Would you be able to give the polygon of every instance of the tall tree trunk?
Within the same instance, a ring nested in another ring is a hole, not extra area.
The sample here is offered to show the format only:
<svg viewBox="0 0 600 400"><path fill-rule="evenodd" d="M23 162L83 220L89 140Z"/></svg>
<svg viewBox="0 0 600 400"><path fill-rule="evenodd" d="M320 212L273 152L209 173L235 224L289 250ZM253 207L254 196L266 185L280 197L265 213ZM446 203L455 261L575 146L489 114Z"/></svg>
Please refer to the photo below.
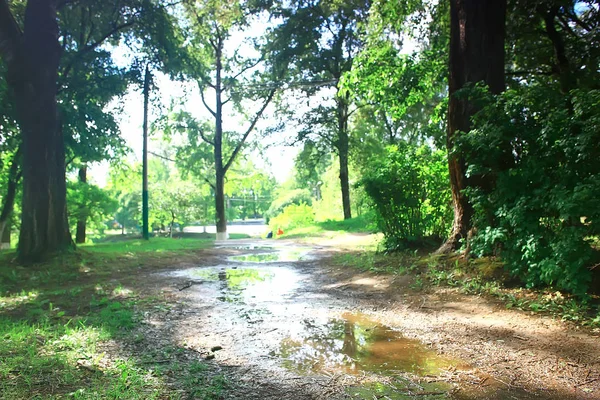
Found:
<svg viewBox="0 0 600 400"><path fill-rule="evenodd" d="M23 262L31 262L40 260L54 253L73 248L73 243L68 228L66 198L66 174L64 140L57 116L57 84L60 49L58 42L58 27L55 1L47 0L28 0L25 13L25 27L18 55L10 67L10 84L15 93L17 111L22 134L23 164L23 186L22 217L18 251L18 258Z"/></svg>
<svg viewBox="0 0 600 400"><path fill-rule="evenodd" d="M466 98L458 98L455 93L469 83L483 82L488 85L492 93L501 93L505 87L504 62L505 23L506 15L506 0L451 0L450 14L451 18L450 41L449 107L448 116L447 146L449 154L449 170L454 212L454 219L451 235L439 251L444 252L456 250L460 245L461 240L466 240L470 229L473 209L463 190L472 185L466 177L467 163L463 156L454 152L455 141L461 133L469 133L471 126L471 117L479 110Z"/></svg>
<svg viewBox="0 0 600 400"><path fill-rule="evenodd" d="M348 122L349 107L347 99L347 95L343 97L337 96L337 103L338 135L337 142L337 151L338 149L340 171L339 176L341 187L344 219L349 219L352 217L351 212L350 189L349 184L349 145Z"/></svg>
<svg viewBox="0 0 600 400"><path fill-rule="evenodd" d="M222 45L222 41L219 39L216 51L216 82L215 87L216 99L215 118L216 126L214 142L215 174L216 179L215 192L216 222L216 240L227 240L227 235L226 231L227 227L225 208L224 186L225 170L223 163L222 144L223 131L222 120L222 111L223 107L222 100Z"/></svg>
<svg viewBox="0 0 600 400"><path fill-rule="evenodd" d="M148 151L147 147L148 143L148 113L149 101L150 81L151 75L150 77L149 63L146 66L144 81L144 86L143 90L144 94L143 126L143 168L142 191L142 235L143 239L148 240L149 238L149 211L148 174Z"/></svg>
<svg viewBox="0 0 600 400"><path fill-rule="evenodd" d="M88 215L87 214L87 204L81 204L78 211L77 215L76 238L76 243L81 244L85 243L86 239L86 223ZM83 184L87 184L87 166L82 166L79 170L79 181Z"/></svg>
<svg viewBox="0 0 600 400"><path fill-rule="evenodd" d="M19 166L21 152L20 147L12 158L11 165L9 171L6 194L3 199L2 209L0 213L0 248L4 249L6 248L10 248L11 226L11 219L14 208L14 204L15 200L19 181L21 177L21 172Z"/></svg>

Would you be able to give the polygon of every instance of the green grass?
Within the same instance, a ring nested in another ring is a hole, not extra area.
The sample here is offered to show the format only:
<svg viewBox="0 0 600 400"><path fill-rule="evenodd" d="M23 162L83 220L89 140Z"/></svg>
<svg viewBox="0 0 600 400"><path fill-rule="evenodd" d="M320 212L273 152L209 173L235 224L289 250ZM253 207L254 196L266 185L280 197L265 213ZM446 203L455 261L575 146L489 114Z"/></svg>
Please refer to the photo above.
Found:
<svg viewBox="0 0 600 400"><path fill-rule="evenodd" d="M211 246L213 241L212 239L180 238L182 239L160 238L156 237L149 240L137 239L81 245L78 248L97 253L114 253L122 255L129 253L143 253L152 252L157 253L172 252L176 252L184 250L200 250Z"/></svg>
<svg viewBox="0 0 600 400"><path fill-rule="evenodd" d="M140 240L127 240L82 246L75 252L59 256L48 262L23 267L14 262L14 252L4 253L0 258L0 399L178 399L189 398L218 399L228 384L224 378L190 353L181 358L177 355L190 351L174 344L175 351L158 359L146 359L145 351L155 348L151 341L145 346L144 329L140 330L143 313L148 310L167 310L171 307L166 298L140 293L127 284L143 268L149 269L170 265L179 261L197 259L202 249L211 245L211 240L153 238L148 242Z"/></svg>
<svg viewBox="0 0 600 400"><path fill-rule="evenodd" d="M363 215L346 220L330 220L317 223L316 225L326 231L341 231L355 233L367 233L378 232L378 230L372 214L363 214Z"/></svg>
<svg viewBox="0 0 600 400"><path fill-rule="evenodd" d="M365 271L397 275L403 275L416 270L418 268L417 261L413 253L405 253L399 252L387 254L371 250L354 253L345 253L334 257L334 262L341 265L350 267Z"/></svg>
<svg viewBox="0 0 600 400"><path fill-rule="evenodd" d="M316 223L309 226L294 228L287 231L280 237L285 238L299 238L320 237L333 238L345 233L373 233L378 231L376 226L369 214L345 220L330 220Z"/></svg>
<svg viewBox="0 0 600 400"><path fill-rule="evenodd" d="M91 281L116 274L138 273L142 269L148 269L175 264L179 261L193 260L197 257L196 253L211 246L213 242L209 239L186 239L152 238L151 240L133 239L78 246L76 251L56 256L48 262L25 266L18 265L14 260L15 256L14 250L0 255L0 294L45 289L58 285L80 284L84 281Z"/></svg>

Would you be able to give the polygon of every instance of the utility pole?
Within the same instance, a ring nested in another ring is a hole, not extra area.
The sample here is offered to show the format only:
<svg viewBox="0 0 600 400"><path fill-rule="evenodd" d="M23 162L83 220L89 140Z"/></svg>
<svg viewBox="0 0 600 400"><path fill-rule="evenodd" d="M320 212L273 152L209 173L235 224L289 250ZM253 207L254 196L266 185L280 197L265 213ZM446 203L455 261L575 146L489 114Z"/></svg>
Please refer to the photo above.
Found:
<svg viewBox="0 0 600 400"><path fill-rule="evenodd" d="M148 201L149 197L148 192L148 151L147 147L148 137L148 111L149 101L150 81L151 77L149 67L149 63L146 66L143 91L144 99L143 143L143 184L142 191L142 235L145 240L149 240L149 210Z"/></svg>

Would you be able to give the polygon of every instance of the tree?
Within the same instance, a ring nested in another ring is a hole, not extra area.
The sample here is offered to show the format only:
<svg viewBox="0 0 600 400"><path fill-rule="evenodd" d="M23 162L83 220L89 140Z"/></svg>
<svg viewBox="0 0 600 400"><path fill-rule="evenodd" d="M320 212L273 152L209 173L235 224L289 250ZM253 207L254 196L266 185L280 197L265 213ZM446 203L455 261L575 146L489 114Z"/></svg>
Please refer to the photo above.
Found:
<svg viewBox="0 0 600 400"><path fill-rule="evenodd" d="M493 188L470 187L467 192L475 212L473 220L475 235L470 240L472 255L499 255L509 271L529 286L551 285L583 296L590 286L594 267L598 262L598 252L591 239L599 233L597 201L600 196L600 170L597 162L600 152L597 134L599 130L600 94L598 83L600 51L599 38L600 14L594 2L520 0L510 3L507 21L508 90L500 95L493 95L480 88L470 91L469 96L483 107L473 118L470 135L462 135L457 142L461 152L469 162L469 174L494 174Z"/></svg>
<svg viewBox="0 0 600 400"><path fill-rule="evenodd" d="M471 126L471 119L477 111L477 106L466 96L458 94L460 90L478 83L486 84L492 93L501 93L505 87L505 75L504 71L505 59L505 36L506 0L451 0L450 7L449 94L447 146L449 154L449 167L454 213L453 227L449 238L439 251L443 252L455 250L460 246L462 240L466 240L470 229L473 210L464 190L472 185L491 185L491 177L484 176L468 179L466 175L468 162L455 148L455 142L460 135L470 132Z"/></svg>
<svg viewBox="0 0 600 400"><path fill-rule="evenodd" d="M79 2L33 1L27 2L24 13L20 3L13 4L11 9L6 1L0 2L0 50L8 68L7 80L15 95L18 120L20 124L24 172L23 207L19 256L24 262L40 259L54 252L72 248L66 217L65 158L70 162L79 157L84 164L91 150L99 150L92 158L101 158L110 152L106 143L112 131L102 130L102 122L94 118L103 113L103 98L93 85L95 74L90 72L90 67L96 67L98 71L109 71L107 75L115 75L112 62L106 63L108 52L100 47L111 39L113 44L123 38L145 45L153 43L155 48L172 38L169 28L171 19L159 2L140 0L117 1L110 5L89 0ZM74 156L65 157L65 141L68 153L73 149ZM57 4L60 4L60 28L57 19ZM57 114L56 97L60 96L61 106ZM169 59L168 51L159 51L165 60ZM25 20L24 30L15 22ZM40 133L51 129L56 129L55 133ZM53 115L42 120L39 115ZM70 119L72 115L80 118Z"/></svg>
<svg viewBox="0 0 600 400"><path fill-rule="evenodd" d="M258 82L242 84L243 80L248 78L248 74L267 58L264 48L256 47L260 54L256 57L244 58L241 51L241 47L248 44L239 43L233 52L227 51L226 47L231 44L232 34L244 32L249 26L249 16L242 3L237 1L225 3L214 0L208 0L200 2L185 2L186 12L192 26L191 42L194 47L192 64L189 73L197 81L204 106L214 119L214 134L209 134L203 130L198 131L200 138L213 149L214 171L215 178L214 183L217 236L218 241L226 238L225 192L224 188L226 175L276 93L276 86ZM248 100L260 104L254 113L250 113L248 126L243 133L225 132L223 126L224 106L231 101L242 111L242 94ZM214 106L209 105L204 95L207 90L214 91ZM224 153L228 144L230 148L229 154Z"/></svg>
<svg viewBox="0 0 600 400"><path fill-rule="evenodd" d="M81 177L76 181L69 181L67 185L67 198L69 214L69 218L72 226L74 221L77 226L81 224L81 221L85 221L87 227L102 233L106 227L106 222L113 219L118 205L117 201L109 190L102 189L94 185L87 182L81 182ZM77 243L85 243L86 239L85 235L79 236L85 234L87 230L77 229L77 234L76 239Z"/></svg>
<svg viewBox="0 0 600 400"><path fill-rule="evenodd" d="M117 200L117 209L115 215L115 219L120 225L122 234L128 233L126 229L139 226L141 219L141 203L142 201L140 188L141 186L141 165L131 165L124 163L123 164L112 166L109 175L109 180L107 188Z"/></svg>
<svg viewBox="0 0 600 400"><path fill-rule="evenodd" d="M15 95L16 109L21 132L23 160L23 208L18 251L18 258L23 261L36 261L52 253L73 247L67 220L64 140L58 129L57 106L57 84L60 55L56 1L29 0L26 5L23 30L17 23L6 0L1 0L0 5L0 50L8 68L8 83Z"/></svg>
<svg viewBox="0 0 600 400"><path fill-rule="evenodd" d="M13 97L5 82L0 75L0 135L3 139L0 145L0 163L1 167L0 172L0 187L7 188L5 192L0 194L2 197L2 207L0 213L0 241L3 247L10 247L11 228L13 224L14 205L17 198L22 173L21 166L21 155L20 146L19 129L16 119L13 101ZM0 70L3 71L1 64Z"/></svg>
<svg viewBox="0 0 600 400"><path fill-rule="evenodd" d="M188 179L181 179L181 175L175 166L175 161L161 156L149 160L149 169L151 184L150 189L152 196L150 200L151 222L154 230L161 230L168 226L170 236L172 237L176 222L182 228L192 222L201 221L205 224L215 214L209 206L214 202L210 188L207 184L199 185Z"/></svg>
<svg viewBox="0 0 600 400"><path fill-rule="evenodd" d="M351 70L354 58L363 44L359 32L359 24L367 19L370 1L360 0L345 2L326 0L314 1L280 5L274 14L284 19L282 24L274 29L275 42L280 46L280 57L292 66L292 78L290 86L304 88L307 93L314 94L319 91L314 88L326 88L333 89L333 103L315 107L306 115L300 117L303 128L299 134L299 140L321 140L339 156L339 173L344 219L351 218L350 186L349 181L349 160L350 138L349 119L353 112L351 99L346 91L341 91L340 81L344 73ZM320 91L319 95L328 98L324 91Z"/></svg>

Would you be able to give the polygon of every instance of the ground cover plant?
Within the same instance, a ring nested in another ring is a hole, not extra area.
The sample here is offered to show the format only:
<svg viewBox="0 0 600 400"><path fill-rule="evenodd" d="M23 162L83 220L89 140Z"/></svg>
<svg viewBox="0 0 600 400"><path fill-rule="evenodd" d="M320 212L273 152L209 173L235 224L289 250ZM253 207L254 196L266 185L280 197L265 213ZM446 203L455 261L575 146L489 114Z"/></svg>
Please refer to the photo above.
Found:
<svg viewBox="0 0 600 400"><path fill-rule="evenodd" d="M223 377L210 371L201 359L180 358L187 350L182 348L163 349L161 354L154 356L148 351L120 351L115 349L145 340L138 332L144 310L171 307L164 298L148 295L131 289L121 283L144 270L170 265L178 260L194 259L200 250L210 246L211 241L192 239L155 239L151 241L132 240L88 246L76 253L56 258L50 263L42 263L24 268L15 264L11 253L3 255L0 270L0 396L7 399L56 398L98 399L111 398L131 399L186 398L190 395L208 399L218 398L227 384Z"/></svg>

